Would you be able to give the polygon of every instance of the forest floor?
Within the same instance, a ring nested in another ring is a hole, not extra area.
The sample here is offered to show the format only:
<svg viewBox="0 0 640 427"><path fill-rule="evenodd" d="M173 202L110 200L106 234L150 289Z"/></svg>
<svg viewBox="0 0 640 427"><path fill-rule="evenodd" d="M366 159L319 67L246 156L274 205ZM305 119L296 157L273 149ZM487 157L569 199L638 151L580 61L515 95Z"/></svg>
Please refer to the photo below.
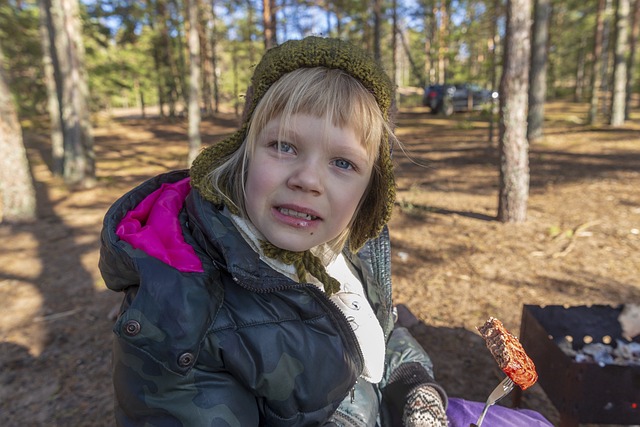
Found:
<svg viewBox="0 0 640 427"><path fill-rule="evenodd" d="M547 106L544 138L530 147L531 181L527 223L507 225L496 221L498 198L498 144L488 142L488 125L479 114L459 114L448 118L430 115L422 108L401 109L397 131L407 153L397 150L398 204L390 224L393 254L394 301L407 306L416 317L411 329L433 357L436 375L450 395L483 402L500 379L500 372L475 329L492 315L518 336L523 304L554 305L616 304L640 300L640 111L636 110L625 126L614 129L605 126L583 126L586 105L556 102ZM29 225L0 225L0 418L4 426L113 426L110 362L112 311L122 296L106 290L97 268L101 221L110 204L126 191L151 176L171 169L184 168L187 151L185 120L127 117L115 119L101 118L95 129L98 186L70 191L51 175L48 139L36 132L27 132L26 143L37 189L39 220ZM558 413L539 384L524 392L522 406L537 410L557 425ZM212 144L238 125L233 116L222 115L202 122L203 143Z"/></svg>

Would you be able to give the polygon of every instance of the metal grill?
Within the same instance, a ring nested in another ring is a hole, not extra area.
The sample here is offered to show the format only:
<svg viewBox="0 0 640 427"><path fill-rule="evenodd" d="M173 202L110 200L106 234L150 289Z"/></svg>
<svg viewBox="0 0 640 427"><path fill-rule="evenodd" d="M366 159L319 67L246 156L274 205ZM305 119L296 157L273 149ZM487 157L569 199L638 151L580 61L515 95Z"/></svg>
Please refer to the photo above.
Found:
<svg viewBox="0 0 640 427"><path fill-rule="evenodd" d="M640 366L630 365L606 365L588 362L577 362L562 349L569 344L577 352L587 343L600 342L615 344L617 339L622 339L622 329L618 319L622 306L615 307L600 305L567 307L561 306L545 306L525 305L523 309L520 336L521 343L534 362L539 375L539 383L560 414L560 427L576 426L581 423L640 425Z"/></svg>

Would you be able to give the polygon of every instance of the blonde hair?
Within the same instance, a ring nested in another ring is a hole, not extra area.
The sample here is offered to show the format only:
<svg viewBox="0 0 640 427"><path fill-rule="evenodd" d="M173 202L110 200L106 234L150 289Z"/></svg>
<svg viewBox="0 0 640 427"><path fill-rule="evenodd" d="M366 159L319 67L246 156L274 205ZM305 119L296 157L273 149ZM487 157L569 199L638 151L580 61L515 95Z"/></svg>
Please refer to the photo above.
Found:
<svg viewBox="0 0 640 427"><path fill-rule="evenodd" d="M234 152L218 167L209 172L208 177L215 192L243 217L247 217L244 202L244 191L247 168L260 133L268 123L276 118L280 119L280 133L283 137L289 128L292 116L298 114L304 114L324 119L326 124L341 128L350 127L359 138L374 165L369 185L348 228L336 238L327 243L332 250L340 251L347 240L351 226L356 220L363 201L366 197L378 194L369 190L382 179L378 160L381 148L391 146L395 140L390 123L385 119L375 98L359 81L342 70L316 67L296 69L284 75L270 87L258 103L250 119L247 134L239 149ZM386 203L386 200L375 200L374 203ZM383 143L384 139L389 141L389 145Z"/></svg>

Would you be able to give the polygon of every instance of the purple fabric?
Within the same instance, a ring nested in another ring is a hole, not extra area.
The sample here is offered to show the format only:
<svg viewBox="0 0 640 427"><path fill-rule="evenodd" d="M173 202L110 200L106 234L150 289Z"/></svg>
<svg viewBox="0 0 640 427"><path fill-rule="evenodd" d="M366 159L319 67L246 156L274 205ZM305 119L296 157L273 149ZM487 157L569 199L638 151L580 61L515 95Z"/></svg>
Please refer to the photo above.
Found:
<svg viewBox="0 0 640 427"><path fill-rule="evenodd" d="M553 427L553 425L537 412L532 410L517 408L509 408L498 405L493 405L488 409L481 427L536 427L538 426ZM449 398L447 413L450 427L470 427L471 424L476 422L482 411L484 406L484 402L479 402L469 401L457 398Z"/></svg>
<svg viewBox="0 0 640 427"><path fill-rule="evenodd" d="M192 247L185 242L178 217L179 213L190 190L190 177L173 183L166 183L149 195L135 208L127 213L116 228L116 233L120 239L173 267L182 272L203 272L202 263Z"/></svg>

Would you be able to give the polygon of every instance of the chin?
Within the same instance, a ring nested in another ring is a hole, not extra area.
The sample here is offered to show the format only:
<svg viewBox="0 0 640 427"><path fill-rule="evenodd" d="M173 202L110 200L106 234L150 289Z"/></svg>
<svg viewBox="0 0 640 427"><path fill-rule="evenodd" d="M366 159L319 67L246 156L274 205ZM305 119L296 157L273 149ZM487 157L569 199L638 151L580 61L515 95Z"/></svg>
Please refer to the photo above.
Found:
<svg viewBox="0 0 640 427"><path fill-rule="evenodd" d="M310 249L316 245L309 246L310 241L302 242L291 242L291 239L277 239L269 240L272 244L280 248L288 251L297 252L302 252Z"/></svg>
<svg viewBox="0 0 640 427"><path fill-rule="evenodd" d="M288 251L295 252L303 252L308 250L312 248L307 245L286 245L288 244L279 245L275 244L280 248Z"/></svg>

